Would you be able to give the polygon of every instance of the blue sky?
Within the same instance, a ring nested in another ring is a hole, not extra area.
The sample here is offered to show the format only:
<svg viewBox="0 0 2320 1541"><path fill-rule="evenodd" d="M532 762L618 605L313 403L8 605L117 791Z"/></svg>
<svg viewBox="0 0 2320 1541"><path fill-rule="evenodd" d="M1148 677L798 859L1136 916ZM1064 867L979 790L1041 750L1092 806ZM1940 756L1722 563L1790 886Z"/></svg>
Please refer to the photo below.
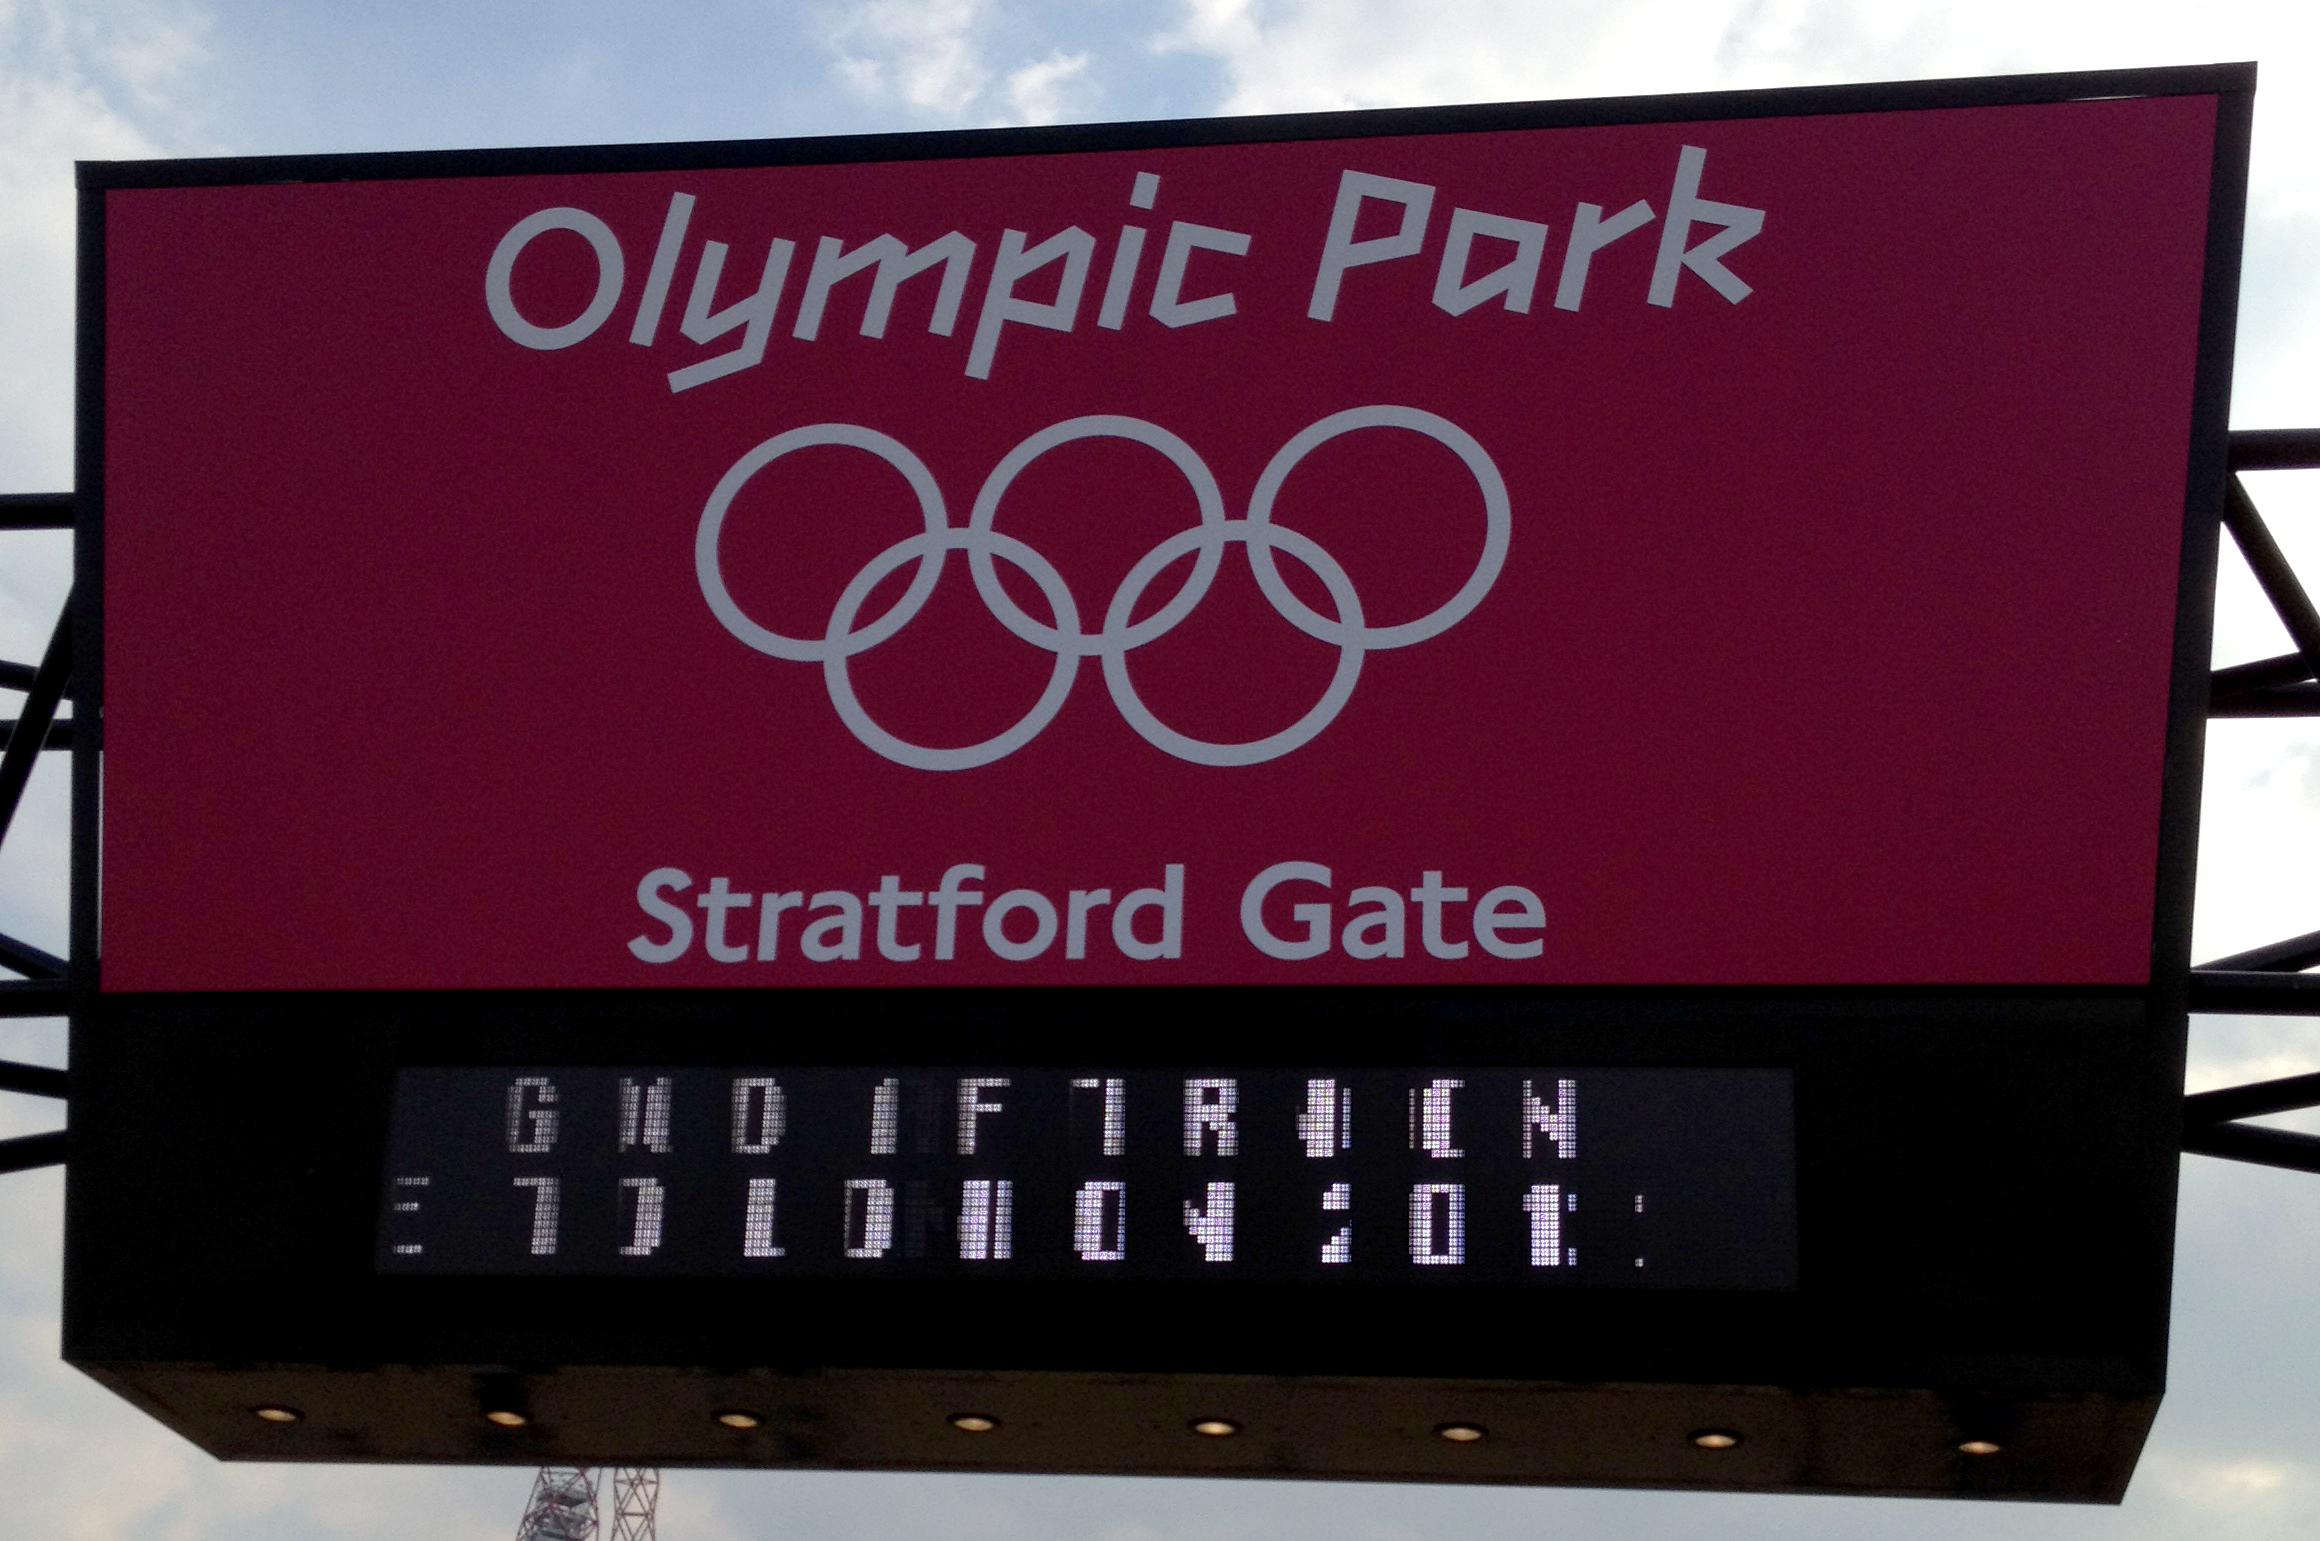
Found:
<svg viewBox="0 0 2320 1541"><path fill-rule="evenodd" d="M1457 102L2252 59L2263 67L2235 418L2243 426L2320 424L2320 32L2320 9L2306 3L2051 3L2047 0L1108 0L863 0L859 3L410 0L392 7L285 0L0 0L0 490L62 490L70 479L71 161L76 157L265 153L743 137ZM1842 1500L1155 1481L671 1473L662 1508L668 1541L1163 1541L1690 1536L2265 1538L2320 1530L2320 1283L2320 1180L2191 1158L2185 1166L2174 1388L2122 1511ZM500 1537L511 1532L530 1478L522 1471L221 1467L55 1361L61 1180L51 1172L0 1178L0 1509L10 1534L131 1541ZM2320 926L2320 728L2293 722L2222 724L2212 736L2199 928L2205 954ZM62 947L62 789L47 770L0 856L0 928ZM2197 1024L2194 1087L2320 1068L2320 1025L2261 1020ZM35 658L70 572L60 541L0 535L0 657ZM2259 477L2255 494L2306 571L2320 580L2320 472ZM2218 657L2227 663L2285 649L2245 574L2228 560L2219 598ZM0 1024L0 1054L62 1061L60 1028ZM0 1135L52 1123L48 1107L0 1097Z"/></svg>

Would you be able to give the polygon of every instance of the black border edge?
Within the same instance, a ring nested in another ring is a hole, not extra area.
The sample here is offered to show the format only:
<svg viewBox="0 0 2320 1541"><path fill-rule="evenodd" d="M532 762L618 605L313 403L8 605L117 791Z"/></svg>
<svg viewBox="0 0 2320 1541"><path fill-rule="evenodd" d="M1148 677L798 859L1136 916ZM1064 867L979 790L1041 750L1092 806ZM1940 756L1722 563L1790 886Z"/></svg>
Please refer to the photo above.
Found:
<svg viewBox="0 0 2320 1541"><path fill-rule="evenodd" d="M71 873L68 952L76 1011L97 986L98 846L103 659L103 545L106 294L105 191L84 187L78 194L73 590L74 668L69 691L74 706L76 734L72 750Z"/></svg>
<svg viewBox="0 0 2320 1541"><path fill-rule="evenodd" d="M76 274L73 580L70 595L74 667L68 687L76 730L70 755L68 971L68 1130L78 1121L74 1111L87 1105L91 1062L100 1057L95 1012L98 1003L103 645L103 542L106 291L105 191L84 187L78 192ZM86 1206L73 1203L74 1169L67 1161L60 1338L68 1354L79 1324L81 1292L75 1285L83 1252L75 1231Z"/></svg>
<svg viewBox="0 0 2320 1541"><path fill-rule="evenodd" d="M2229 427L2254 100L2254 68L2248 68L2243 85L2218 92L2179 578L2177 628L2163 777L2150 993L2151 1029L2155 1035L2149 1096L2163 1134L2150 1211L2164 1232L2154 1239L2161 1257L2174 1257L2184 1069L2187 1052L2189 976L2211 670L2215 590L2225 490L2230 479ZM2164 1299L2172 1295L2172 1274L2157 1283ZM2171 1306L2159 1316L2162 1335L2170 1332ZM2157 1365L2163 1377L2167 1345L2161 1341Z"/></svg>
<svg viewBox="0 0 2320 1541"><path fill-rule="evenodd" d="M81 162L75 168L82 189L146 188L422 178L670 171L1126 150L1430 133L1470 132L2052 103L2113 97L2245 93L2254 90L2254 63L2215 64L1624 97L1032 127L690 142Z"/></svg>

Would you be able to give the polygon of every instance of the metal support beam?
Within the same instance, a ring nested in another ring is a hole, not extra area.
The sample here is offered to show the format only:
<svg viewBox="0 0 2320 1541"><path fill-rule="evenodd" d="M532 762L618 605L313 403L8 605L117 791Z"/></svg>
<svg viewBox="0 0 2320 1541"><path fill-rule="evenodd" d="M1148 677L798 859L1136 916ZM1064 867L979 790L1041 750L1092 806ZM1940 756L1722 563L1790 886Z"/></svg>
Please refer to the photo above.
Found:
<svg viewBox="0 0 2320 1541"><path fill-rule="evenodd" d="M0 1173L27 1170L66 1163L68 1135L62 1130L36 1135L0 1140Z"/></svg>
<svg viewBox="0 0 2320 1541"><path fill-rule="evenodd" d="M2184 1151L2290 1170L2320 1173L2320 1137L2227 1122L2187 1127L2182 1138Z"/></svg>
<svg viewBox="0 0 2320 1541"><path fill-rule="evenodd" d="M2272 430L2237 430L2229 434L2229 460L2233 471L2320 468L2320 429L2276 429Z"/></svg>
<svg viewBox="0 0 2320 1541"><path fill-rule="evenodd" d="M2320 716L2320 684L2306 682L2260 690L2242 691L2224 699L2211 701L2210 718L2267 718Z"/></svg>
<svg viewBox="0 0 2320 1541"><path fill-rule="evenodd" d="M2303 658L2309 676L2320 676L2320 613L2315 608L2262 519L2240 479L2235 474L2227 484L2224 523Z"/></svg>
<svg viewBox="0 0 2320 1541"><path fill-rule="evenodd" d="M69 1009L71 987L62 980L0 980L0 1018L11 1018L64 1015Z"/></svg>
<svg viewBox="0 0 2320 1541"><path fill-rule="evenodd" d="M2320 1106L2320 1074L2307 1074L2216 1090L2185 1097L2184 1112L2187 1122L2214 1123Z"/></svg>
<svg viewBox="0 0 2320 1541"><path fill-rule="evenodd" d="M2188 1006L2194 1013L2320 1015L2320 976L2276 971L2194 969L2189 975Z"/></svg>
<svg viewBox="0 0 2320 1541"><path fill-rule="evenodd" d="M2213 671L2210 682L2210 718L2320 715L2320 684L2313 683L2313 670L2301 653L2293 653Z"/></svg>
<svg viewBox="0 0 2320 1541"><path fill-rule="evenodd" d="M0 1059L0 1090L61 1099L68 1097L69 1073L63 1069Z"/></svg>
<svg viewBox="0 0 2320 1541"><path fill-rule="evenodd" d="M75 494L63 493L0 494L0 530L71 529L75 523Z"/></svg>
<svg viewBox="0 0 2320 1541"><path fill-rule="evenodd" d="M5 838L64 693L72 668L72 600L70 592L25 700L16 729L4 753L0 753L0 840Z"/></svg>
<svg viewBox="0 0 2320 1541"><path fill-rule="evenodd" d="M21 940L0 933L0 965L35 980L63 981L69 970L67 961Z"/></svg>
<svg viewBox="0 0 2320 1541"><path fill-rule="evenodd" d="M72 718L54 719L49 726L41 747L50 750L68 750L73 746L74 736ZM0 720L0 750L14 742L20 725L16 721Z"/></svg>
<svg viewBox="0 0 2320 1541"><path fill-rule="evenodd" d="M2320 930L2221 958L2196 967L2195 973L2232 972L2261 972L2294 973L2320 964Z"/></svg>
<svg viewBox="0 0 2320 1541"><path fill-rule="evenodd" d="M2211 698L2216 699L2305 681L2312 677L2312 671L2300 653L2291 653L2213 671L2211 678Z"/></svg>
<svg viewBox="0 0 2320 1541"><path fill-rule="evenodd" d="M2320 679L2320 619L2259 515L2236 473L2228 484L2225 522L2300 650L2296 653L2216 671L2211 684L2211 717L2267 717L2320 715L2320 687L2296 689L2301 682ZM2240 430L2229 435L2229 463L2234 473L2242 471L2320 468L2320 429Z"/></svg>

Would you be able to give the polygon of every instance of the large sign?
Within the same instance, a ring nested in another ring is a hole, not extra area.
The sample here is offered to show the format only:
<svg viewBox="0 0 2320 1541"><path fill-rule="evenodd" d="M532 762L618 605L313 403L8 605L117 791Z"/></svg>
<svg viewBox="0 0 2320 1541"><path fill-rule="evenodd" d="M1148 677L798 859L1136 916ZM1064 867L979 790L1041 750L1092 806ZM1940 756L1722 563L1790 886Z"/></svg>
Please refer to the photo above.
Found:
<svg viewBox="0 0 2320 1541"><path fill-rule="evenodd" d="M1356 1388L1279 1412L1280 1472L2116 1496L2163 1379L2173 1090L2250 73L2233 68L1709 97L861 140L84 167L83 412L84 769L81 948L71 1355L221 1453L1238 1471L1229 1438L1148 1449L1109 1388L1131 1372L1229 1433L1283 1375ZM1547 1405L1652 1432L1575 1457ZM1420 1447L1365 1445L1361 1396L1421 1431ZM140 1289L156 1245L189 1281L173 1304ZM956 1416L1045 1435L955 1447ZM685 1422L637 1421L636 1375Z"/></svg>
<svg viewBox="0 0 2320 1541"><path fill-rule="evenodd" d="M651 171L120 188L105 198L106 990L1073 984L2143 984L2147 978L2216 103L2194 94L2005 107Z"/></svg>

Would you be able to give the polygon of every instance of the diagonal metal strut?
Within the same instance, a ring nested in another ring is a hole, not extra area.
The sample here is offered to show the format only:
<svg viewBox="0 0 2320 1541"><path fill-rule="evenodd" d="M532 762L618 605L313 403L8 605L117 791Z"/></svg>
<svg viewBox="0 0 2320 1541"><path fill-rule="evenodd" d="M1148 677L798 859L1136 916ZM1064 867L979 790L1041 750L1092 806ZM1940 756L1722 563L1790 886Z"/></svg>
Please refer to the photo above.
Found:
<svg viewBox="0 0 2320 1541"><path fill-rule="evenodd" d="M62 1164L67 1160L68 1134L60 1130L34 1135L0 1140L0 1174Z"/></svg>
<svg viewBox="0 0 2320 1541"><path fill-rule="evenodd" d="M0 839L5 839L61 701L72 672L72 632L73 598L69 592L41 662L36 669L21 712L4 753L0 753Z"/></svg>

